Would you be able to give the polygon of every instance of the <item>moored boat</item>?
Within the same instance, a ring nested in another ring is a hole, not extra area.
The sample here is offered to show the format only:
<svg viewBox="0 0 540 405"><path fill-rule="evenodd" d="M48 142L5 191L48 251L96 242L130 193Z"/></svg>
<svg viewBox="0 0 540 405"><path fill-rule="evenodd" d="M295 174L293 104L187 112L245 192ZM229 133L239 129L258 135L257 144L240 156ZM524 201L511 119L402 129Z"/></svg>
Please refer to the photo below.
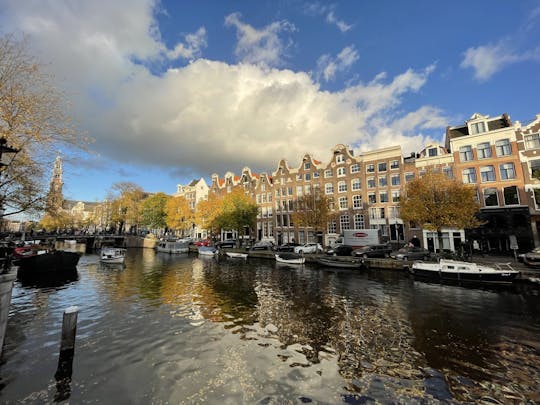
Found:
<svg viewBox="0 0 540 405"><path fill-rule="evenodd" d="M302 255L290 252L279 252L281 253L276 253L275 256L276 262L280 263L293 264L304 264L305 262L305 257Z"/></svg>
<svg viewBox="0 0 540 405"><path fill-rule="evenodd" d="M516 270L508 263L498 263L491 266L469 262L458 261L454 260L442 259L435 263L419 261L415 262L410 269L410 273L417 277L443 281L469 282L482 283L510 283L521 273Z"/></svg>
<svg viewBox="0 0 540 405"><path fill-rule="evenodd" d="M235 252L228 251L227 250L226 255L231 258L236 258L247 259L248 255L247 253Z"/></svg>
<svg viewBox="0 0 540 405"><path fill-rule="evenodd" d="M198 246L198 251L199 255L206 256L214 256L217 254L217 250L215 247L211 246L200 246L199 248Z"/></svg>
<svg viewBox="0 0 540 405"><path fill-rule="evenodd" d="M156 251L166 253L172 254L176 254L187 253L189 250L189 242L184 240L172 239L168 239L166 240L162 240L157 243L156 247Z"/></svg>
<svg viewBox="0 0 540 405"><path fill-rule="evenodd" d="M39 246L25 246L14 249L13 264L18 267L17 274L18 278L42 277L44 276L59 275L65 272L71 272L76 271L76 267L80 258L80 253L52 249Z"/></svg>
<svg viewBox="0 0 540 405"><path fill-rule="evenodd" d="M363 263L361 259L350 258L330 257L322 257L317 259L317 262L322 265L330 267L345 268L352 268L357 269L362 267Z"/></svg>
<svg viewBox="0 0 540 405"><path fill-rule="evenodd" d="M108 247L104 247L101 249L100 260L103 263L124 263L126 253L126 249L122 248Z"/></svg>

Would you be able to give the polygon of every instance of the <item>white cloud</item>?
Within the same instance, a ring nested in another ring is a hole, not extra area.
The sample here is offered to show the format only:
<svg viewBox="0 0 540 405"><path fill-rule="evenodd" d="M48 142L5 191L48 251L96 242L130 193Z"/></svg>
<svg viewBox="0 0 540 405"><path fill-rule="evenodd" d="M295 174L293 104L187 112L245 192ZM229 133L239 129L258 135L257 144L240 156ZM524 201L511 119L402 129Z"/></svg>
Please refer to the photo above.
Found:
<svg viewBox="0 0 540 405"><path fill-rule="evenodd" d="M323 77L325 81L332 80L338 72L345 71L351 67L359 58L358 53L353 45L346 47L334 58L326 54L321 56L317 62L317 77Z"/></svg>
<svg viewBox="0 0 540 405"><path fill-rule="evenodd" d="M287 47L278 34L289 31L295 31L295 26L286 21L279 21L268 25L262 29L258 30L250 25L240 21L241 13L234 13L229 15L225 19L225 25L235 27L237 31L238 42L235 52L242 62L268 66L278 66L282 65L282 57Z"/></svg>
<svg viewBox="0 0 540 405"><path fill-rule="evenodd" d="M332 24L335 24L341 32L346 32L350 30L353 26L345 23L345 22L336 18L333 11L330 11L326 16L326 21Z"/></svg>
<svg viewBox="0 0 540 405"><path fill-rule="evenodd" d="M176 45L174 49L166 52L168 57L172 59L182 58L192 60L195 58L200 57L202 49L207 46L206 31L204 27L200 27L195 33L185 35L185 40L186 44L180 42Z"/></svg>
<svg viewBox="0 0 540 405"><path fill-rule="evenodd" d="M200 30L191 37L186 37L185 47L168 50L162 42L152 16L156 6L154 2L129 0L80 2L61 7L58 2L28 4L14 0L8 3L8 18L0 22L4 29L22 29L72 96L75 120L96 140L95 146L102 155L117 162L140 163L208 176L214 172L237 171L247 165L256 170L274 170L280 158L287 158L292 165L297 165L306 151L323 161L330 159L330 149L339 142L363 149L401 144L405 150L421 148L425 137L416 133L446 122L437 109L425 107L408 114L398 111L405 96L422 88L435 66L430 66L421 71L408 70L394 77L381 73L368 83L359 83L338 92L323 91L308 73L267 67L278 63L284 48L278 38L279 33L293 29L287 22L273 23L260 31L240 22L238 14L227 16L227 23L237 28L239 38L238 51L245 63L233 64L197 58L186 66L171 69L159 75L153 74L144 64L168 54L194 58L203 45L204 32ZM347 68L359 58L353 47L346 47L334 60L336 71Z"/></svg>
<svg viewBox="0 0 540 405"><path fill-rule="evenodd" d="M338 19L335 15L335 4L324 4L316 2L314 3L308 3L304 9L307 14L316 15L324 15L327 23L334 25L343 33L348 31L354 26L347 23L342 20Z"/></svg>
<svg viewBox="0 0 540 405"><path fill-rule="evenodd" d="M501 41L496 44L484 45L470 48L465 51L463 60L460 64L461 68L472 68L474 71L474 77L480 81L487 81L496 73L500 71L509 65L516 63L525 61L540 60L540 48L538 48L520 53L515 50L509 41Z"/></svg>

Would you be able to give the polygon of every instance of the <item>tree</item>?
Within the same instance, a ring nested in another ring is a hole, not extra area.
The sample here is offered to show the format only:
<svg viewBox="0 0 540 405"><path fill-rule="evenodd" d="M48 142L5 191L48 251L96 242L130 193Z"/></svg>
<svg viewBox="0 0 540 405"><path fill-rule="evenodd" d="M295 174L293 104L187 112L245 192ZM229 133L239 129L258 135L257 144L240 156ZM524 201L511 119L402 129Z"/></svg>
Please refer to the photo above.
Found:
<svg viewBox="0 0 540 405"><path fill-rule="evenodd" d="M165 208L166 216L166 222L168 227L182 232L182 236L184 236L186 231L190 230L194 222L194 214L192 209L190 208L189 203L186 198L181 196L177 197L173 197L168 200Z"/></svg>
<svg viewBox="0 0 540 405"><path fill-rule="evenodd" d="M111 221L118 223L118 233L124 233L126 224L130 225L130 230L137 228L141 221L141 211L142 201L145 196L145 194L141 187L131 182L122 182L116 183L112 186L112 196L116 193L116 197L111 197Z"/></svg>
<svg viewBox="0 0 540 405"><path fill-rule="evenodd" d="M202 229L210 230L211 234L212 233L217 230L218 226L216 219L219 215L221 211L222 205L221 199L215 193L210 193L207 200L200 201L197 205L196 209L195 218L195 223Z"/></svg>
<svg viewBox="0 0 540 405"><path fill-rule="evenodd" d="M294 225L301 227L310 227L317 231L325 232L328 223L334 216L332 210L333 202L332 198L322 194L319 188L315 188L312 192L298 198L295 203L294 210L291 216Z"/></svg>
<svg viewBox="0 0 540 405"><path fill-rule="evenodd" d="M27 52L27 43L25 39L20 39L13 35L0 36L0 138L5 138L8 145L20 151L10 156L12 162L1 172L0 187L1 204L8 210L1 216L24 212L36 212L43 209L46 182L45 177L48 173L54 159L55 151L62 144L79 148L86 144L88 140L78 134L67 114L67 101L65 95L55 88L52 76L44 72L38 60Z"/></svg>
<svg viewBox="0 0 540 405"><path fill-rule="evenodd" d="M405 194L401 200L400 216L405 221L420 225L424 228L437 232L440 250L442 247L442 228L448 227L462 229L468 229L477 227L482 224L475 216L481 208L475 198L475 189L454 179L449 179L445 174L429 172L421 177L416 178L407 184Z"/></svg>
<svg viewBox="0 0 540 405"><path fill-rule="evenodd" d="M224 229L236 230L238 235L242 235L243 234L242 230L247 226L251 231L251 229L255 223L258 212L258 205L246 194L242 188L237 188L230 193L224 196L221 203L221 210L215 221L218 227ZM237 244L240 243L238 239Z"/></svg>
<svg viewBox="0 0 540 405"><path fill-rule="evenodd" d="M167 221L166 206L171 197L161 192L160 192L145 199L142 203L141 213L142 223L147 226L154 229L164 229L167 225Z"/></svg>

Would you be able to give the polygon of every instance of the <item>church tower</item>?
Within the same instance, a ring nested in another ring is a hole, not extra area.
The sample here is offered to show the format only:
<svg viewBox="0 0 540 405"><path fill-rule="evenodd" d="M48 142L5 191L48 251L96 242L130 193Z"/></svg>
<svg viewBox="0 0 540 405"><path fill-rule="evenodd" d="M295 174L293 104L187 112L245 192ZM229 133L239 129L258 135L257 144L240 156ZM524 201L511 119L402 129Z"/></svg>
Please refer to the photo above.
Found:
<svg viewBox="0 0 540 405"><path fill-rule="evenodd" d="M63 186L63 182L62 178L63 174L62 164L62 160L59 154L58 154L55 161L51 180L49 189L46 200L46 206L45 208L47 213L55 213L59 211L62 207L63 203L63 195L62 190Z"/></svg>

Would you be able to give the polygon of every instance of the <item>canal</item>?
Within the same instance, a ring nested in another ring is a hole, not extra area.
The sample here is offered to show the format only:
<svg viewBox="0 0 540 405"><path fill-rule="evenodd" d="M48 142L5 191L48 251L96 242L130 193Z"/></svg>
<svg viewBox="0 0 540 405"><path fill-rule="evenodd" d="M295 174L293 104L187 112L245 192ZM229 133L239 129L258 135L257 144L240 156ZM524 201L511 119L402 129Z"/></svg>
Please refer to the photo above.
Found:
<svg viewBox="0 0 540 405"><path fill-rule="evenodd" d="M0 368L0 402L7 404L78 403L151 404L210 403L214 404L353 403L454 403L473 402L496 403L540 403L540 290L521 286L502 289L461 287L417 282L403 273L387 271L339 271L308 266L290 267L263 260L209 259L194 255L172 256L147 249L130 249L124 268L100 266L97 255L85 255L80 260L77 279L49 285L15 285ZM56 379L63 310L74 305L79 308L76 345L71 376Z"/></svg>

